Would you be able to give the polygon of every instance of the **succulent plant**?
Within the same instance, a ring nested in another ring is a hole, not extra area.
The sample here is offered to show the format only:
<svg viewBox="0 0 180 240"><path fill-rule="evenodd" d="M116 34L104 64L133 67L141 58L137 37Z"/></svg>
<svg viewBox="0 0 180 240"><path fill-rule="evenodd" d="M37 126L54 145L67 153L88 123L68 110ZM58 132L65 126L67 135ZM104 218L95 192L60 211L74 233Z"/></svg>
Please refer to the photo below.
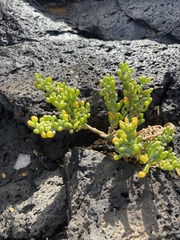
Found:
<svg viewBox="0 0 180 240"><path fill-rule="evenodd" d="M109 128L107 134L87 124L88 119L90 116L90 103L79 99L80 90L69 86L64 82L51 81L53 80L49 77L43 79L42 74L35 74L35 82L34 84L36 88L45 92L46 102L53 105L57 109L56 114L49 115L45 115L39 118L33 115L27 123L31 127L32 127L35 134L40 134L42 138L53 138L57 131L68 130L70 134L81 130L82 129L88 129L93 132L113 143L115 148L116 153L114 156L114 160L123 159L144 165L144 169L138 173L139 177L142 178L146 176L149 171L150 167L158 167L164 170L171 171L176 168L180 169L180 161L168 144L173 140L175 128L171 123L162 127L158 125L157 129L161 129L156 133L154 133L155 126L138 131L138 126L145 121L144 114L147 110L152 100L151 95L153 89L146 86L152 79L144 76L139 77L137 81L134 80L132 76L134 69L129 67L128 63L120 63L117 71L117 75L122 84L123 90L123 98L119 99L118 92L117 94L115 77L108 74L102 79L100 81L101 90L99 94L104 98L104 102L107 109L109 124ZM154 129L152 135L150 129Z"/></svg>
<svg viewBox="0 0 180 240"><path fill-rule="evenodd" d="M66 83L55 82L54 83L50 77L43 79L41 74L35 73L35 79L36 79L34 84L36 88L45 92L46 102L52 104L58 111L58 115L44 115L39 120L36 116L32 116L30 121L28 121L28 125L34 128L34 133L39 134L44 138L51 138L55 135L56 131L68 130L71 135L74 131L78 131L84 128L88 118L90 117L90 104L87 102L86 104L83 100L79 101L78 98L80 91L77 89L66 85Z"/></svg>

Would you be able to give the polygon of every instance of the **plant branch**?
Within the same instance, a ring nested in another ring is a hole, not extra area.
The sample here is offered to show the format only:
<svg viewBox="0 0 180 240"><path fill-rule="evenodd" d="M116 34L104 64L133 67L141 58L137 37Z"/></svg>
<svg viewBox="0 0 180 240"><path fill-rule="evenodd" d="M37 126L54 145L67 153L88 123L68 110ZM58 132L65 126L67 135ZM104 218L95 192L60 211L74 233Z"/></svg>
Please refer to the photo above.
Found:
<svg viewBox="0 0 180 240"><path fill-rule="evenodd" d="M90 126L90 125L87 124L85 125L87 129L94 133L95 133L101 137L105 139L109 139L110 137L111 136L107 134L102 131L99 130L95 128Z"/></svg>

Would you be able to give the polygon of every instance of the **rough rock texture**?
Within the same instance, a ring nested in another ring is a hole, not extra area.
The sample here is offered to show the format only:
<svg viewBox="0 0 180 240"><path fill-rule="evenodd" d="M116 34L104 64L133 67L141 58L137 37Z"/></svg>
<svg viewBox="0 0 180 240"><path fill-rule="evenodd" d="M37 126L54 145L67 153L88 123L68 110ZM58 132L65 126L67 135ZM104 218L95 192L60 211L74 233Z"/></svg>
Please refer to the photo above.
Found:
<svg viewBox="0 0 180 240"><path fill-rule="evenodd" d="M42 72L44 76L50 75L54 80L64 81L73 86L80 88L82 97L91 103L92 114L90 124L103 130L107 129L107 120L104 105L98 94L99 90L99 79L107 73L114 74L120 61L128 61L135 69L135 77L142 75L152 76L153 80L151 84L154 88L153 101L146 115L147 124L163 124L170 121L177 126L177 133L173 143L176 153L180 155L180 130L179 126L180 114L180 66L177 10L179 1L153 1L150 7L148 1L138 1L138 5L130 1L77 1L69 13L68 20L50 13L38 4L44 1L0 0L0 60L1 64L0 75L0 184L1 191L0 208L0 239L42 239L46 237L50 239L96 239L118 239L118 236L127 239L179 239L179 205L180 197L179 180L175 175L171 177L154 169L146 180L137 181L136 176L137 167L128 165L122 162L115 162L101 153L85 150L78 155L80 150L75 149L72 153L72 158L70 152L63 158L68 149L80 145L88 146L97 137L85 131L72 136L65 132L57 134L52 140L44 140L33 134L26 124L27 119L32 115L41 115L45 113L50 113L53 109L43 102L43 94L33 88L33 73ZM13 167L19 153L31 154L31 163L27 167L16 171ZM169 14L164 15L166 24L159 18L168 6ZM99 13L98 19L92 15L92 7L96 7L94 14ZM177 44L169 45L157 42L161 40ZM96 36L97 22L102 34ZM118 24L125 29L120 32L116 31ZM91 27L87 30L87 24L94 24L93 34ZM121 95L121 84L117 83L119 95ZM88 36L96 37L104 40L85 38ZM154 109L157 105L160 109L160 114ZM150 38L158 41L136 39ZM108 39L118 39L118 41L103 41ZM119 38L110 38L109 34ZM69 224L67 231L62 231ZM141 20L136 21L140 14ZM120 23L116 22L118 16ZM74 28L75 24L80 30ZM118 14L123 15L120 19Z"/></svg>
<svg viewBox="0 0 180 240"><path fill-rule="evenodd" d="M180 210L179 201L172 178L166 174L155 171L152 171L148 178L139 181L136 172L138 168L120 161L114 162L111 157L91 150L74 149L71 153L67 153L65 159L66 172L68 180L69 199L71 214L71 220L68 226L67 231L68 239L98 240L105 239L123 239L127 240L132 239L149 239L153 240L162 239L180 239L179 226L180 228Z"/></svg>
<svg viewBox="0 0 180 240"><path fill-rule="evenodd" d="M67 224L67 207L66 190L59 170L50 172L48 171L44 171L41 176L34 179L31 183L26 179L17 180L6 185L1 188L1 197L0 201L1 205L1 214L0 218L1 226L1 239L11 238L20 239L28 239L31 237L36 237L37 239L41 239L44 237L52 236L54 233L54 229L58 228L61 229ZM59 226L56 225L59 223Z"/></svg>
<svg viewBox="0 0 180 240"><path fill-rule="evenodd" d="M153 39L162 42L167 43L180 42L180 30L179 32L180 25L179 14L180 2L177 0L168 1L170 0L161 0L155 1L139 0L135 1L131 0L115 0L117 1L105 0L96 1L92 0L84 0L76 3L75 7L73 7L69 18L75 25L80 32L86 36L90 36L96 38L106 40L125 40L146 39L144 38Z"/></svg>

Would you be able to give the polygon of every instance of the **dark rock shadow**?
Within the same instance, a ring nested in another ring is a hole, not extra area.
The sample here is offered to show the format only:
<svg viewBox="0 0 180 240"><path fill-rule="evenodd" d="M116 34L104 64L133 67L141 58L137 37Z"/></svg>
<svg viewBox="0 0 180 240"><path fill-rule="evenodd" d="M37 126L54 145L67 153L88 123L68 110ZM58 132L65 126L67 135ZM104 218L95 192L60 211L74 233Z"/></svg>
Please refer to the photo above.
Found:
<svg viewBox="0 0 180 240"><path fill-rule="evenodd" d="M95 177L93 185L96 185L97 182L103 182L102 188L106 184L104 179L99 178L99 168L104 168L103 172L107 172L107 182L112 178L112 187L110 188L108 193L109 197L109 208L105 209L104 216L104 221L113 226L120 220L122 223L124 228L124 232L123 237L126 237L137 230L132 227L132 218L128 212L129 209L133 216L133 204L135 213L138 209L142 214L142 218L145 231L153 240L152 231L152 225L156 226L155 233L157 230L157 223L154 218L153 220L156 207L153 201L153 190L150 186L148 179L143 180L139 180L135 175L138 169L140 171L140 167L136 166L131 163L129 164L125 162L114 162L111 157L104 157L103 161L97 167L95 171ZM96 196L101 194L102 189L100 189ZM109 163L111 166L111 169L109 169ZM95 197L94 193L92 197ZM110 161L113 163L111 165Z"/></svg>

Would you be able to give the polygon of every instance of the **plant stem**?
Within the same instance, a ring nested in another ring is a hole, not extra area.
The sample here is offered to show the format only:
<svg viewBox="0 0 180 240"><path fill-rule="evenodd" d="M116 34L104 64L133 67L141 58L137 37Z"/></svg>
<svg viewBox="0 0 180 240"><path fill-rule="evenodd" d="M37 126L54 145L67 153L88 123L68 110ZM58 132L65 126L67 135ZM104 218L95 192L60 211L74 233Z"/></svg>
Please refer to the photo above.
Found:
<svg viewBox="0 0 180 240"><path fill-rule="evenodd" d="M104 132L90 126L91 125L86 124L86 126L85 124L86 128L92 132L97 134L101 137L105 139L111 139L111 135L104 133Z"/></svg>

